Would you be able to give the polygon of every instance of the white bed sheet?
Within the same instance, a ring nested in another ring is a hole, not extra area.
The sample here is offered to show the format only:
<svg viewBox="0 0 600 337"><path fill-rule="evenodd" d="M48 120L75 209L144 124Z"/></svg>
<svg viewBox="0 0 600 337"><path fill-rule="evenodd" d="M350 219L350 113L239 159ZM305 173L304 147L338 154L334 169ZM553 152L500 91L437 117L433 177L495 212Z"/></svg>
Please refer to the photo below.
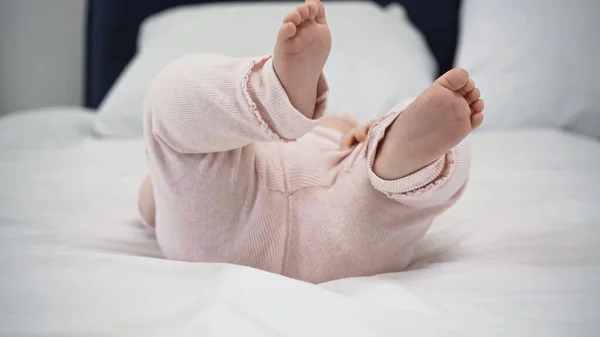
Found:
<svg viewBox="0 0 600 337"><path fill-rule="evenodd" d="M0 121L0 335L17 336L430 336L599 336L600 328L600 142L552 130L482 133L471 137L474 158L472 177L466 195L452 210L436 220L433 229L420 246L409 272L336 281L316 286L247 268L227 265L183 263L163 260L153 237L134 221L137 187L146 172L143 145L140 140L96 140L89 133L93 115L85 111L56 109L17 115ZM41 126L31 127L31 121L39 121Z"/></svg>

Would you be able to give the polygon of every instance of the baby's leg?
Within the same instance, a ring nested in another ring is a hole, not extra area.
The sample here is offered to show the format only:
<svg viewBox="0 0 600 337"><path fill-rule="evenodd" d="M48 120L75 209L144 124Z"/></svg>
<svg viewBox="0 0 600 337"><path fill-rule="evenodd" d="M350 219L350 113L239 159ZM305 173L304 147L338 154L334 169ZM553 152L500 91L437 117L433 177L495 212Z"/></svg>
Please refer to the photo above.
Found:
<svg viewBox="0 0 600 337"><path fill-rule="evenodd" d="M407 176L436 161L462 141L471 131L482 123L484 102L480 99L480 92L465 69L453 69L439 78L424 92L401 113L387 130L379 147L373 170L381 179L392 180Z"/></svg>
<svg viewBox="0 0 600 337"><path fill-rule="evenodd" d="M317 86L331 48L331 35L326 21L325 10L320 0L306 0L305 4L299 6L284 18L284 22L279 31L273 55L273 66L281 83L289 97L290 101L296 109L309 118L314 118L314 108L317 98Z"/></svg>
<svg viewBox="0 0 600 337"><path fill-rule="evenodd" d="M162 116L152 116L153 122L159 122L161 131L158 135L164 139L170 139L169 150L175 149L184 153L210 153L225 152L242 148L255 141L273 140L265 131L263 126L253 113L231 113L233 109L224 109L224 111L208 111L209 116L203 117L201 111L188 111L190 106L204 107L208 110L212 110L209 97L222 95L225 93L202 95L202 89L220 87L236 88L237 83L212 83L208 85L191 81L194 76L200 79L206 76L202 66L196 66L203 61L200 57L197 62L190 63L173 69L160 76L157 82L165 85L156 85L150 92L149 97L160 97L171 91L178 92L166 100L156 100L154 114L160 111ZM319 0L307 0L305 4L299 6L287 14L279 31L274 51L272 67L276 73L276 81L280 81L288 97L281 97L281 101L289 100L295 108L308 118L320 117L323 109L318 96L322 95L324 90L321 79L322 70L329 54L331 43L331 37L326 21L324 7ZM155 223L155 204L153 187L148 175L140 187L138 208L145 223L153 227ZM276 117L271 118L279 121L287 127L297 128L298 122L294 122L294 118ZM294 136L292 132L284 132L283 126L273 125L279 132L282 139ZM288 110L284 103L270 102L279 110ZM268 99L281 93L275 90L262 95ZM185 78L173 82L176 73L187 74ZM208 73L216 72L221 64L217 63L214 67L207 66L203 68L214 68ZM185 94L194 85L200 86L194 93ZM218 101L216 106L220 108L226 107L228 102ZM240 104L232 100L231 107L239 108ZM174 106L163 102L182 102ZM200 117L197 124L192 115ZM186 65L189 66L188 71L181 71ZM279 112L295 115L292 111ZM183 92L186 99L177 96ZM196 97L190 102L186 102L190 97ZM258 92L249 96L261 96ZM310 128L311 124L300 120ZM195 129L188 126L198 124ZM180 89L180 82L186 84ZM216 120L215 115L223 120ZM266 102L259 105L267 106ZM227 81L227 75L222 76ZM239 78L234 74L233 79ZM232 118L226 118L230 114Z"/></svg>
<svg viewBox="0 0 600 337"><path fill-rule="evenodd" d="M311 0L291 12L285 19L278 36L273 57L252 60L209 55L190 55L174 62L159 74L148 91L146 102L145 129L148 151L148 161L152 179L142 186L140 207L144 218L151 222L153 210L149 190L154 191L156 237L167 258L178 260L224 262L247 265L276 272L275 266L283 260L277 255L284 251L287 201L280 147L277 143L298 139L317 125L324 111L327 87L321 70L329 53L330 38L321 2Z"/></svg>
<svg viewBox="0 0 600 337"><path fill-rule="evenodd" d="M150 229L154 229L155 225L155 204L153 188L150 176L146 176L141 185L139 190L138 199L138 208L140 217L143 224Z"/></svg>
<svg viewBox="0 0 600 337"><path fill-rule="evenodd" d="M458 200L467 182L470 168L470 157L468 144L462 140L475 128L481 124L483 119L483 102L480 98L480 92L464 69L454 69L443 75L410 104L404 108L400 106L389 115L376 122L369 132L366 158L369 178L374 188L403 205L423 210L428 209L437 214L450 206Z"/></svg>

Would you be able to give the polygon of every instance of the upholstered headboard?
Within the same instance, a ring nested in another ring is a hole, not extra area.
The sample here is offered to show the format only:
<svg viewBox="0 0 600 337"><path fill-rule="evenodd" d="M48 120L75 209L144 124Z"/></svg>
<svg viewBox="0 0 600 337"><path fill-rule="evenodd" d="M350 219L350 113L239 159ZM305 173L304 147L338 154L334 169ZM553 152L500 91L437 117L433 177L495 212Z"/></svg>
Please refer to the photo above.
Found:
<svg viewBox="0 0 600 337"><path fill-rule="evenodd" d="M175 6L203 3L226 2L215 0L146 0L140 1L118 0L88 0L86 54L85 105L90 108L97 108L122 71L133 57L136 51L138 30L143 20L154 14ZM396 0L400 4L404 5L412 22L423 33L432 52L437 60L439 72L443 72L452 66L457 42L459 0ZM394 1L388 0L375 0L378 4L385 6Z"/></svg>

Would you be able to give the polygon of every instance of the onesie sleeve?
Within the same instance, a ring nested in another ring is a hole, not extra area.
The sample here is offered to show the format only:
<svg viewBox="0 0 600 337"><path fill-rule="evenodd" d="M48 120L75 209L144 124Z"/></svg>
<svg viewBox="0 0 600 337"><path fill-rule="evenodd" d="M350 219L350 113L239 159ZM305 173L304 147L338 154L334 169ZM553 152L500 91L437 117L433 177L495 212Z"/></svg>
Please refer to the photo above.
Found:
<svg viewBox="0 0 600 337"><path fill-rule="evenodd" d="M328 88L323 75L319 79L314 119L309 119L293 107L274 70L271 56L257 59L242 59L212 54L192 54L176 60L166 67L154 80L147 94L145 103L146 123L152 123L148 128L155 137L177 152L188 154L223 152L244 147L252 143L276 141L285 142L297 139L318 125L326 107Z"/></svg>
<svg viewBox="0 0 600 337"><path fill-rule="evenodd" d="M376 189L402 204L413 207L422 208L433 207L455 202L463 191L468 179L470 167L470 150L466 139L436 161L416 172L396 180L384 180L377 176L373 170L374 163L378 145L385 135L386 130L410 102L404 102L393 109L391 113L378 121L373 127L369 135L367 154L368 175L372 185Z"/></svg>

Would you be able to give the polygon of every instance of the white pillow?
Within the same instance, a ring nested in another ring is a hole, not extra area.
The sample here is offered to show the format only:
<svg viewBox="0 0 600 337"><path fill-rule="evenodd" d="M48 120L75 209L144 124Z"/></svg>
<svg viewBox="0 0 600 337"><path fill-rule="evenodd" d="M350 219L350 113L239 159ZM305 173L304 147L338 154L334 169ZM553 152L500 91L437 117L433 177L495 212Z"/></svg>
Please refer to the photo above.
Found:
<svg viewBox="0 0 600 337"><path fill-rule="evenodd" d="M262 56L272 53L275 39L283 17L298 4L288 3L270 3L203 5L197 5L173 9L150 18L143 24L139 40L140 51L126 69L100 106L95 132L105 136L138 136L142 134L142 104L148 85L157 72L171 60L187 53L198 52L220 53L235 56ZM325 4L333 39L332 52L325 71L331 90L329 113L340 114L345 111L353 111L362 119L367 120L382 115L400 100L417 95L431 83L435 73L435 64L422 36L410 23L402 7L396 6L383 9L370 2L338 2Z"/></svg>
<svg viewBox="0 0 600 337"><path fill-rule="evenodd" d="M541 127L557 127L571 129L593 136L600 136L600 0L463 0L462 6L461 31L457 59L457 65L470 71L481 90L486 104L485 119L482 129Z"/></svg>
<svg viewBox="0 0 600 337"><path fill-rule="evenodd" d="M95 117L95 111L79 107L49 107L16 112L5 115L0 118L0 152L10 150L61 150L66 147L77 146L90 137L93 121Z"/></svg>

